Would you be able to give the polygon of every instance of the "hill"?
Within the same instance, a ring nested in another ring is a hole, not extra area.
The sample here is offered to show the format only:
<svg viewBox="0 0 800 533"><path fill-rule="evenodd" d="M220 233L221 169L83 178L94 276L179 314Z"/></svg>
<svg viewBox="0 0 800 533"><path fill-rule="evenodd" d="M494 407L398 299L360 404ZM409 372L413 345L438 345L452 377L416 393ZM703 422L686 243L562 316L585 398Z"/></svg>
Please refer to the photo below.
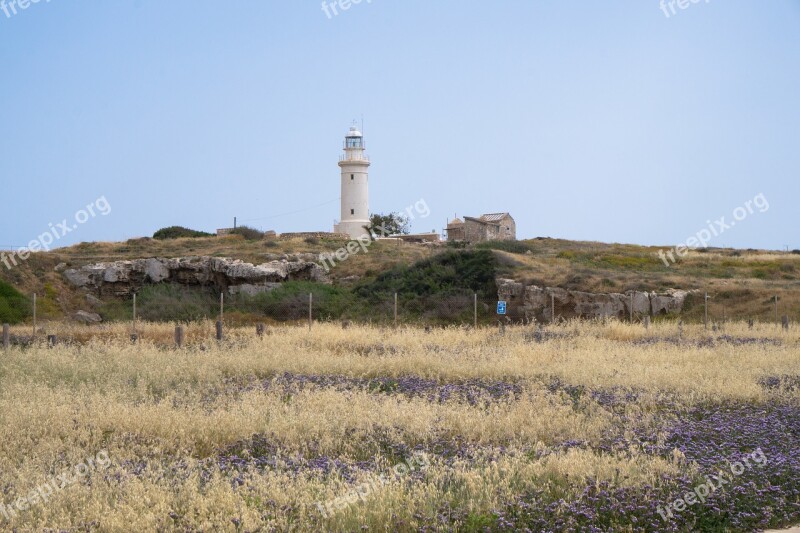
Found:
<svg viewBox="0 0 800 533"><path fill-rule="evenodd" d="M667 265L658 255L661 248L537 238L523 241L488 243L457 248L446 244L435 246L389 241L377 241L365 252L353 254L330 270L332 285L320 291L320 298L330 298L332 317L356 304L358 299L386 299L395 291L410 297L438 298L477 290L487 305L493 297L486 281L493 277L511 278L525 283L590 292L661 291L671 288L709 292L715 316L774 320L774 296L780 297L780 313L800 319L800 254L754 250L710 249L695 250L676 263ZM40 314L44 318L57 319L87 307L87 297L69 286L57 269L73 268L98 262L153 257L174 257L197 256L228 257L258 264L289 254L334 252L345 245L344 241L317 238L249 241L239 235L222 237L203 237L160 240L144 238L115 243L85 243L44 253L33 254L29 260L10 270L0 269L0 279L24 294L38 293ZM702 297L689 297L684 315L690 320L702 317ZM108 318L124 318L125 312L121 309L114 310L115 302L106 301L101 313ZM213 295L201 296L200 315L215 307ZM309 286L295 286L277 294L273 299L286 292L296 299ZM258 301L242 311L256 314L265 306L278 304ZM158 293L154 297L161 307L170 296ZM187 299L187 294L173 294L172 298Z"/></svg>

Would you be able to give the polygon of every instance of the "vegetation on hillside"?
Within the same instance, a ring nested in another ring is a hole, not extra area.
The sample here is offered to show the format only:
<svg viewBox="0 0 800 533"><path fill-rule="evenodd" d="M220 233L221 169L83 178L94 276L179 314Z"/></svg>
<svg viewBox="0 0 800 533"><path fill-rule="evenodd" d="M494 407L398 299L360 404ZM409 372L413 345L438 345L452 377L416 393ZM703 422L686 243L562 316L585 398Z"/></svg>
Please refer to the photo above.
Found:
<svg viewBox="0 0 800 533"><path fill-rule="evenodd" d="M264 239L264 232L254 228L247 226L239 226L230 232L231 235L238 235L249 241L258 241Z"/></svg>
<svg viewBox="0 0 800 533"><path fill-rule="evenodd" d="M30 316L30 303L21 293L8 283L0 281L0 323L16 324L21 322Z"/></svg>
<svg viewBox="0 0 800 533"><path fill-rule="evenodd" d="M183 238L196 238L213 236L209 233L195 230L180 226L172 226L157 230L153 235L153 238L159 240L163 240Z"/></svg>

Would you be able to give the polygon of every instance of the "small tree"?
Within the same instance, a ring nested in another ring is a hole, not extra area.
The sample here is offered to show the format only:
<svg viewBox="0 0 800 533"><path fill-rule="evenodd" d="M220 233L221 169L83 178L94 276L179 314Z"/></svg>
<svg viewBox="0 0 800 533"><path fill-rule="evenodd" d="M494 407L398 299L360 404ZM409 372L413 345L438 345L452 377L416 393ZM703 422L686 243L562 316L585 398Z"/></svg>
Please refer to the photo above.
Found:
<svg viewBox="0 0 800 533"><path fill-rule="evenodd" d="M400 235L406 235L410 233L410 221L408 217L396 212L385 214L372 214L370 217L370 223L364 227L371 235L379 236Z"/></svg>

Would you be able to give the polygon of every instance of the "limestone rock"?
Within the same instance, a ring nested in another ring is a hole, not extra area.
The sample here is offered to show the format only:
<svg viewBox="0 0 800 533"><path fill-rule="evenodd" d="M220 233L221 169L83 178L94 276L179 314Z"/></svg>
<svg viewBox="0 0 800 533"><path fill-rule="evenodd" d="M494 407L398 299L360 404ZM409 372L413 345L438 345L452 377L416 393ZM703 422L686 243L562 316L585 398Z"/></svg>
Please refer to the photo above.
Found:
<svg viewBox="0 0 800 533"><path fill-rule="evenodd" d="M102 319L99 314L87 312L82 310L74 313L74 320L88 324L93 324L102 322Z"/></svg>
<svg viewBox="0 0 800 533"><path fill-rule="evenodd" d="M273 261L259 265L255 265L238 260L214 257L154 258L93 264L76 269L65 270L63 274L67 281L76 287L91 291L99 295L127 296L148 284L166 282L197 286L212 286L221 291L225 290L232 294L265 292L258 287L274 288L274 284L292 280L329 281L323 268L311 261ZM243 285L252 286L239 289L229 289Z"/></svg>

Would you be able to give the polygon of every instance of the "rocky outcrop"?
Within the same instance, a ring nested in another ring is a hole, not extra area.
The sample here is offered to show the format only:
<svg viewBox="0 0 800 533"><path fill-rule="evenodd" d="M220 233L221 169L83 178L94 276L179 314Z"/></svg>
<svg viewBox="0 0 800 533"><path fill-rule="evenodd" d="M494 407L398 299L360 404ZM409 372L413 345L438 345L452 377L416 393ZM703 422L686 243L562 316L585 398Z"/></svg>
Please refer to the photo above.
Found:
<svg viewBox="0 0 800 533"><path fill-rule="evenodd" d="M593 318L612 317L622 319L629 317L632 309L635 317L675 314L681 313L688 291L671 289L664 293L629 291L625 293L590 293L549 287L527 286L513 280L498 279L498 299L508 301L509 318L545 321L552 320L552 308L555 307L555 317L572 318Z"/></svg>
<svg viewBox="0 0 800 533"><path fill-rule="evenodd" d="M315 262L302 260L291 261L284 259L257 265L231 259L211 257L188 257L175 259L155 258L92 264L76 269L64 270L63 275L73 286L90 291L98 296L127 296L148 284L169 283L198 286L209 286L234 294L254 294L271 290L284 281L306 280L323 282L327 281L324 269Z"/></svg>

